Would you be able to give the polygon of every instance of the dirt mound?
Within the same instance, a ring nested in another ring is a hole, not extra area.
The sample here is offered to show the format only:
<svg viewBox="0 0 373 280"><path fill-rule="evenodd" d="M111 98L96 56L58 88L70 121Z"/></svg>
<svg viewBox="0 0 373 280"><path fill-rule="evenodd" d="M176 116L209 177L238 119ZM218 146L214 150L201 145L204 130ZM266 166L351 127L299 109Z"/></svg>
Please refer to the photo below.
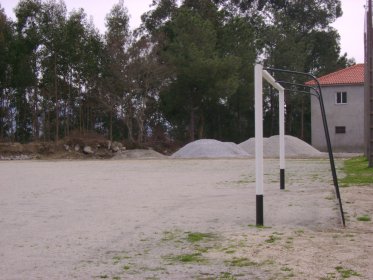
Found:
<svg viewBox="0 0 373 280"><path fill-rule="evenodd" d="M53 153L57 149L56 145L52 142L35 142L24 144L19 143L15 142L13 143L9 142L7 143L0 143L0 155L21 155L42 154L48 154Z"/></svg>
<svg viewBox="0 0 373 280"><path fill-rule="evenodd" d="M217 140L211 139L201 139L188 144L172 155L173 158L215 158L226 157L230 158L241 157L247 157L251 155L234 143L230 142L222 142Z"/></svg>
<svg viewBox="0 0 373 280"><path fill-rule="evenodd" d="M313 157L320 157L324 154L319 151L307 143L298 138L289 135L285 135L285 153L286 157L296 158ZM276 135L269 138L263 138L263 149L264 157L272 158L273 157L279 157L279 137L280 136ZM255 138L251 138L246 141L237 145L247 152L251 154L255 154Z"/></svg>
<svg viewBox="0 0 373 280"><path fill-rule="evenodd" d="M112 158L113 160L130 159L150 159L155 158L158 159L167 157L162 154L150 149L147 150L143 149L135 149L133 150L127 150L119 152L113 157Z"/></svg>

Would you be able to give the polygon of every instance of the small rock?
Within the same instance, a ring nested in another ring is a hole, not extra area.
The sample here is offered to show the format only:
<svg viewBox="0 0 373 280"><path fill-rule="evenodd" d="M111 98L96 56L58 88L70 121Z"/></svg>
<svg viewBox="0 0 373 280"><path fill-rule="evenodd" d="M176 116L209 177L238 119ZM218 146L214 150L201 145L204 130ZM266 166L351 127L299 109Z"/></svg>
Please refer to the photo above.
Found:
<svg viewBox="0 0 373 280"><path fill-rule="evenodd" d="M93 154L94 153L91 147L89 146L85 146L83 149L83 153L88 154Z"/></svg>
<svg viewBox="0 0 373 280"><path fill-rule="evenodd" d="M114 142L111 143L111 149L113 152L117 152L121 150L123 147L123 145L119 142L114 141Z"/></svg>
<svg viewBox="0 0 373 280"><path fill-rule="evenodd" d="M80 149L80 148L79 144L76 144L74 148L74 149L77 153Z"/></svg>
<svg viewBox="0 0 373 280"><path fill-rule="evenodd" d="M64 148L67 152L68 151L70 150L70 146L66 144L64 144Z"/></svg>

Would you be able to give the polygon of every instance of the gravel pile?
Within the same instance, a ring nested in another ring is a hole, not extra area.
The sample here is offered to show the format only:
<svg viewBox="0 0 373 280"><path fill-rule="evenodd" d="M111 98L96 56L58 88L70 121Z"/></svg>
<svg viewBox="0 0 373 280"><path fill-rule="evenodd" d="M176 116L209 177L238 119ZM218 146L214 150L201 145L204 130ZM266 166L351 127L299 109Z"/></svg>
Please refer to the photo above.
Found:
<svg viewBox="0 0 373 280"><path fill-rule="evenodd" d="M202 139L190 143L185 146L171 156L171 157L176 158L234 158L247 157L252 156L236 144L231 142L222 142L217 140L211 139Z"/></svg>
<svg viewBox="0 0 373 280"><path fill-rule="evenodd" d="M130 159L158 159L166 157L164 155L153 150L147 149L149 150L143 149L135 149L133 150L127 150L118 152L114 157L112 157L113 160Z"/></svg>
<svg viewBox="0 0 373 280"><path fill-rule="evenodd" d="M324 154L319 151L307 143L303 141L298 138L292 136L286 135L285 138L285 156L293 158L321 157ZM279 157L279 137L280 136L276 135L269 138L263 138L263 148L264 156L269 158L274 157ZM251 138L246 141L237 145L247 152L251 154L255 155L255 138Z"/></svg>

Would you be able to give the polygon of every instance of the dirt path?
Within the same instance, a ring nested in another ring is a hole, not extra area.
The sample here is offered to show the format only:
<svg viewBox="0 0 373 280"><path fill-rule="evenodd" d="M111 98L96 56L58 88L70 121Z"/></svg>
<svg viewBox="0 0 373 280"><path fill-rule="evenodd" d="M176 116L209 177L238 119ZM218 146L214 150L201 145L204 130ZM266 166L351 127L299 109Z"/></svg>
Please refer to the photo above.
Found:
<svg viewBox="0 0 373 280"><path fill-rule="evenodd" d="M0 162L0 279L245 279L342 279L347 276L353 279L373 279L373 222L357 222L357 217L366 214L373 216L373 188L365 187L341 189L348 220L346 229L342 228L331 181L328 160L289 160L286 166L287 191L280 191L278 181L278 161L265 160L265 228L255 228L255 194L254 161L250 159L176 160L158 160L88 161L42 161Z"/></svg>

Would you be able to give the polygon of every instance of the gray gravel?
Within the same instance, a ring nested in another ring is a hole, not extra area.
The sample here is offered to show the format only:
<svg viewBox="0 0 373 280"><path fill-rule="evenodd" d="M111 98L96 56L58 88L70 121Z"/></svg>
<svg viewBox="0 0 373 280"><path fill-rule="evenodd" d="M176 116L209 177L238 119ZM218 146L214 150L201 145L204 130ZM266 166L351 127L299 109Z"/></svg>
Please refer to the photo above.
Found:
<svg viewBox="0 0 373 280"><path fill-rule="evenodd" d="M173 158L238 158L249 157L250 154L234 143L230 142L222 142L217 140L211 139L201 139L188 144L172 155Z"/></svg>
<svg viewBox="0 0 373 280"><path fill-rule="evenodd" d="M251 157L255 156L255 138L251 138L246 141L239 144L238 145L232 142L223 142L211 139L203 139L192 142L188 144L172 155L173 158L234 158ZM307 143L293 136L285 135L285 153L287 158L319 158L324 156L324 153L322 153ZM264 157L269 158L275 158L279 157L279 136L277 135L263 139L264 151Z"/></svg>
<svg viewBox="0 0 373 280"><path fill-rule="evenodd" d="M262 231L248 225L255 224L255 165L253 159L216 159L190 160L162 159L158 160L89 161L0 161L0 278L9 280L28 279L204 279L219 279L228 272L234 274L236 279L278 279L283 267L282 263L265 265L269 259L281 260L287 252L283 249L275 251L273 244L259 255L257 249L269 246L266 240L275 232L280 232L285 246L286 236L297 238L293 233L298 227L315 228L338 227L339 216L333 199L325 199L333 194L326 160L311 161L289 160L288 165L286 192L280 191L278 181L278 160L266 160L265 219L266 226L277 227ZM215 239L192 243L186 240L188 232L212 233ZM197 252L207 263L182 263L174 257ZM249 258L262 265L238 267L229 264L236 258ZM236 253L228 254L224 248L234 248ZM359 262L370 258L361 257L359 252ZM290 263L299 263L298 253L296 259ZM292 261L292 250L287 253ZM310 261L303 266L308 269ZM312 244L319 244L315 238ZM321 267L317 262L317 272ZM337 264L329 266L334 269Z"/></svg>
<svg viewBox="0 0 373 280"><path fill-rule="evenodd" d="M297 158L315 158L322 157L324 154L319 151L307 143L298 138L286 134L285 139L285 153L286 157ZM263 147L264 157L270 158L274 158L279 157L279 137L280 136L276 135L269 138L264 138L263 143ZM238 146L245 150L247 152L251 154L255 154L255 138L251 138L246 141L239 144Z"/></svg>

